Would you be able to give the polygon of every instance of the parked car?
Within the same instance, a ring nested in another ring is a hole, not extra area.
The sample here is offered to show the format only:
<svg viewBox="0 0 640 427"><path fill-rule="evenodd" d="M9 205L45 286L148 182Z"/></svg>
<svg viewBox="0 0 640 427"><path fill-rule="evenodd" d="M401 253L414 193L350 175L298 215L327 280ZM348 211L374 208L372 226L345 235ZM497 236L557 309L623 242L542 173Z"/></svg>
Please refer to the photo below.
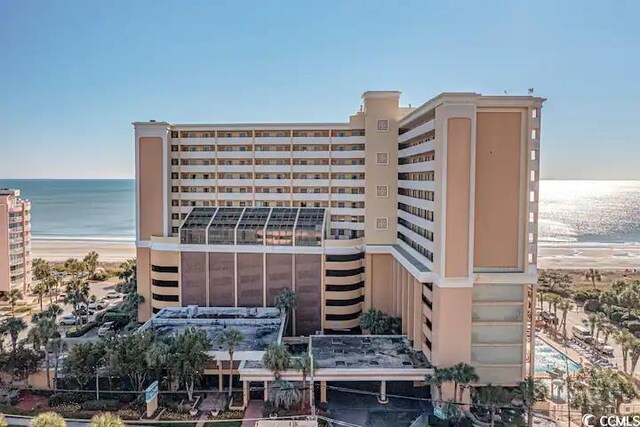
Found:
<svg viewBox="0 0 640 427"><path fill-rule="evenodd" d="M88 314L94 314L95 312L95 310L90 308L91 307L88 308L84 305L79 305L76 310L76 314L81 316L85 316Z"/></svg>
<svg viewBox="0 0 640 427"><path fill-rule="evenodd" d="M66 315L68 316L63 316L60 320L59 324L64 326L68 326L75 325L77 320L77 319L75 316L71 315Z"/></svg>
<svg viewBox="0 0 640 427"><path fill-rule="evenodd" d="M98 330L98 337L102 337L114 330L114 322L110 321L102 324Z"/></svg>
<svg viewBox="0 0 640 427"><path fill-rule="evenodd" d="M102 310L106 308L110 305L108 301L102 299L94 302L91 302L88 306L90 310Z"/></svg>
<svg viewBox="0 0 640 427"><path fill-rule="evenodd" d="M110 299L114 299L121 298L122 296L122 294L118 292L114 291L109 291L105 296L105 298Z"/></svg>

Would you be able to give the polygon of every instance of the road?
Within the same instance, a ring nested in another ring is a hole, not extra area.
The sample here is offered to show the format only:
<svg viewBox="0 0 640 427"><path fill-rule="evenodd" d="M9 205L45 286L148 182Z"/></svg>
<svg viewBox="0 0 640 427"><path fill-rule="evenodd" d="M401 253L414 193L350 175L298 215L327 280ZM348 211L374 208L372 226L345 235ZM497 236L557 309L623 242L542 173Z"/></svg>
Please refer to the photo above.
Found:
<svg viewBox="0 0 640 427"><path fill-rule="evenodd" d="M571 331L574 326L584 326L582 320L587 318L587 314L581 308L577 308L572 311L568 312L567 317L567 334L571 336ZM622 350L620 346L615 341L611 335L608 341L608 345L612 346L614 350L614 357L610 359L613 363L617 365L621 370L623 366ZM636 371L633 373L637 373L639 369L636 366ZM600 335L600 339L604 338L603 337L602 332Z"/></svg>

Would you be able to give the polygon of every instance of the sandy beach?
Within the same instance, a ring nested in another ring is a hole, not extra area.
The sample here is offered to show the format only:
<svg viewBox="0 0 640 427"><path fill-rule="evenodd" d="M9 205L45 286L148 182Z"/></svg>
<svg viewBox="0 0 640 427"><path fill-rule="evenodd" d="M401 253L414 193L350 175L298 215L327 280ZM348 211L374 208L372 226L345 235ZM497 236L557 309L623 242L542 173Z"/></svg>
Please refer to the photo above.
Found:
<svg viewBox="0 0 640 427"><path fill-rule="evenodd" d="M34 258L42 258L46 260L55 262L64 261L69 258L81 258L89 252L94 251L98 252L100 261L103 262L121 262L135 257L135 243L131 241L80 240L70 240L65 239L57 240L51 239L41 240L33 238L32 243L32 254Z"/></svg>
<svg viewBox="0 0 640 427"><path fill-rule="evenodd" d="M607 269L640 269L640 246L634 245L606 245L602 244L562 245L549 245L541 244L539 248L538 267L542 269L565 269L569 270L590 268ZM71 257L80 258L93 249L99 253L101 262L120 262L135 257L135 245L133 241L128 241L49 239L44 240L34 239L32 243L33 256L43 258L52 261L63 261Z"/></svg>

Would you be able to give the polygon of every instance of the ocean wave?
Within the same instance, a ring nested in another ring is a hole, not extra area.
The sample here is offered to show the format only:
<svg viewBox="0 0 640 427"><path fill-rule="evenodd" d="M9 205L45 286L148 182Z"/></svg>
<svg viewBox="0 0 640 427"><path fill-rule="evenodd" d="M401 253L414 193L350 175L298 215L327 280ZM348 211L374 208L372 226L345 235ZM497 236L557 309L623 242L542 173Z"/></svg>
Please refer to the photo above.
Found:
<svg viewBox="0 0 640 427"><path fill-rule="evenodd" d="M77 241L98 242L129 243L129 242L134 243L135 241L135 236L82 236L60 235L32 235L32 240L39 241Z"/></svg>

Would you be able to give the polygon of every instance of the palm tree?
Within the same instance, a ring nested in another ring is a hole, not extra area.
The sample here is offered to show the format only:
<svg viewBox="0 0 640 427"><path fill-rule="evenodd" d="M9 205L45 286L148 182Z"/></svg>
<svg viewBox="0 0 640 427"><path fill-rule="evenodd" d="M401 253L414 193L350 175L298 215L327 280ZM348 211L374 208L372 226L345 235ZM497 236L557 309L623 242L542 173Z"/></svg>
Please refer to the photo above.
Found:
<svg viewBox="0 0 640 427"><path fill-rule="evenodd" d="M77 280L81 273L86 272L87 268L86 264L79 260L74 258L68 258L64 263L64 267L67 272L72 275L73 280Z"/></svg>
<svg viewBox="0 0 640 427"><path fill-rule="evenodd" d="M89 297L89 285L84 281L80 279L76 278L70 282L67 286L67 293L65 298L65 302L73 305L73 312L76 317L76 325L78 325L80 319L77 313L80 305L86 303Z"/></svg>
<svg viewBox="0 0 640 427"><path fill-rule="evenodd" d="M596 325L598 322L598 316L594 313L591 314L590 313L586 319L582 319L582 323L589 328L591 337L593 337L595 331Z"/></svg>
<svg viewBox="0 0 640 427"><path fill-rule="evenodd" d="M124 423L118 416L111 413L106 412L104 413L100 413L92 417L88 427L125 427Z"/></svg>
<svg viewBox="0 0 640 427"><path fill-rule="evenodd" d="M15 317L15 307L19 301L23 298L23 292L18 289L11 289L10 291L5 294L5 299L8 301L11 308L11 313L12 317Z"/></svg>
<svg viewBox="0 0 640 427"><path fill-rule="evenodd" d="M229 383L228 394L231 399L232 393L233 371L233 358L236 347L241 343L244 337L242 333L235 329L225 329L222 333L218 338L218 344L222 346L229 354L230 359L229 372Z"/></svg>
<svg viewBox="0 0 640 427"><path fill-rule="evenodd" d="M17 347L17 343L20 332L27 328L27 325L23 319L19 318L12 317L7 319L6 319L2 327L3 329L7 331L10 336L13 351L15 354Z"/></svg>
<svg viewBox="0 0 640 427"><path fill-rule="evenodd" d="M60 355L67 347L66 343L61 338L57 337L48 341L46 348L49 353L53 354L54 358L54 382L53 386L54 392L57 388L57 382L59 367L59 359Z"/></svg>
<svg viewBox="0 0 640 427"><path fill-rule="evenodd" d="M476 400L482 405L490 409L490 421L491 427L494 427L494 420L497 409L502 405L508 401L508 393L503 387L490 385L474 389L476 390Z"/></svg>
<svg viewBox="0 0 640 427"><path fill-rule="evenodd" d="M541 380L534 380L531 376L526 379L519 382L517 387L514 391L514 395L521 401L523 406L527 411L527 425L530 427L533 425L533 408L536 402L544 401L548 392L547 388Z"/></svg>
<svg viewBox="0 0 640 427"><path fill-rule="evenodd" d="M619 297L619 301L621 305L627 309L627 314L631 315L633 310L640 304L640 293L638 287L635 283L626 287L625 290L620 293Z"/></svg>
<svg viewBox="0 0 640 427"><path fill-rule="evenodd" d="M627 364L629 352L632 346L633 342L635 338L633 334L629 331L625 329L619 333L614 336L616 343L620 345L622 353L623 359L623 369L626 374L627 371Z"/></svg>
<svg viewBox="0 0 640 427"><path fill-rule="evenodd" d="M542 311L544 310L544 306L543 305L546 299L546 295L548 295L543 291L538 291L538 300L540 304L540 310Z"/></svg>
<svg viewBox="0 0 640 427"><path fill-rule="evenodd" d="M45 282L41 281L34 286L33 285L32 290L38 297L41 312L43 309L43 300L44 296L47 292L47 288Z"/></svg>
<svg viewBox="0 0 640 427"><path fill-rule="evenodd" d="M591 268L585 272L585 279L591 281L594 288L596 288L596 281L600 282L602 280L602 276L599 270Z"/></svg>
<svg viewBox="0 0 640 427"><path fill-rule="evenodd" d="M96 251L91 251L83 258L83 262L90 277L94 275L97 267L99 255Z"/></svg>
<svg viewBox="0 0 640 427"><path fill-rule="evenodd" d="M295 292L288 288L284 288L279 292L275 298L274 302L274 306L279 309L281 313L286 313L285 326L285 331L289 331L289 324L291 324L293 330L293 323L292 316L293 312L297 307L297 296Z"/></svg>
<svg viewBox="0 0 640 427"><path fill-rule="evenodd" d="M604 307L608 318L611 319L612 310L618 303L618 294L610 290L601 293L598 299L602 305Z"/></svg>
<svg viewBox="0 0 640 427"><path fill-rule="evenodd" d="M595 338L593 344L594 346L598 344L598 341L600 333L607 322L606 319L606 315L603 313L597 313L596 317L595 328L596 333L595 334Z"/></svg>
<svg viewBox="0 0 640 427"><path fill-rule="evenodd" d="M301 371L303 382L303 400L307 401L306 400L306 390L307 386L306 381L312 370L315 369L315 361L310 357L308 353L304 353L303 355L294 359L294 368Z"/></svg>
<svg viewBox="0 0 640 427"><path fill-rule="evenodd" d="M630 373L633 377L636 367L637 363L640 357L640 339L636 338L635 338L631 341L630 350L630 358L631 360Z"/></svg>
<svg viewBox="0 0 640 427"><path fill-rule="evenodd" d="M279 379L272 383L269 395L270 399L276 407L283 407L288 409L300 401L300 393L293 383Z"/></svg>
<svg viewBox="0 0 640 427"><path fill-rule="evenodd" d="M563 299L558 303L558 307L562 314L561 322L560 324L562 328L563 332L563 338L566 339L567 337L567 331L566 329L568 312L574 309L574 304L568 299Z"/></svg>
<svg viewBox="0 0 640 427"><path fill-rule="evenodd" d="M120 269L117 274L119 279L126 283L132 282L136 277L136 259L131 259L124 262L120 265Z"/></svg>
<svg viewBox="0 0 640 427"><path fill-rule="evenodd" d="M605 323L602 330L604 335L603 342L604 340L604 345L607 345L609 340L610 335L614 334L617 330L612 324L607 322L608 323Z"/></svg>
<svg viewBox="0 0 640 427"><path fill-rule="evenodd" d="M459 363L451 368L451 376L454 383L454 402L462 402L464 391L469 387L471 383L476 382L480 379L479 378L473 366L463 363ZM456 393L459 393L459 398L456 397Z"/></svg>
<svg viewBox="0 0 640 427"><path fill-rule="evenodd" d="M274 377L277 381L280 377L280 372L285 371L291 366L291 355L284 344L279 344L275 343L270 345L269 345L262 358L262 364L268 369L274 372Z"/></svg>
<svg viewBox="0 0 640 427"><path fill-rule="evenodd" d="M55 318L46 317L41 317L36 321L34 327L29 332L28 337L29 341L33 343L34 349L39 350L44 347L45 351L47 382L48 388L51 389L50 376L50 360L49 356L48 343L51 339L60 337L55 322Z"/></svg>
<svg viewBox="0 0 640 427"><path fill-rule="evenodd" d="M425 382L430 385L435 386L437 391L437 396L436 403L440 403L443 399L442 390L442 384L451 381L453 377L453 372L451 368L438 368L434 368L434 373L425 377Z"/></svg>

